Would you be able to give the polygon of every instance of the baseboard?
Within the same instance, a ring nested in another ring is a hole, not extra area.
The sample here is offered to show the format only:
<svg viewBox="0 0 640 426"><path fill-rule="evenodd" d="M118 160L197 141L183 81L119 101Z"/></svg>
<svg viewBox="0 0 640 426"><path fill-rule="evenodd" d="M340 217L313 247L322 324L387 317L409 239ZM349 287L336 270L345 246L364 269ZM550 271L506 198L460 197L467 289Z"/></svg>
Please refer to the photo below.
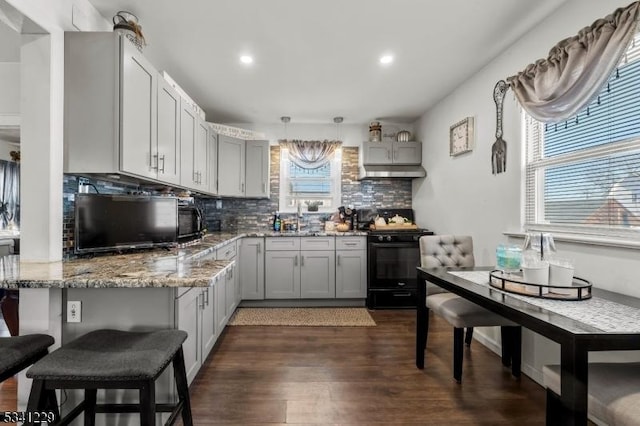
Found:
<svg viewBox="0 0 640 426"><path fill-rule="evenodd" d="M365 299L285 299L281 300L243 300L239 305L239 307L365 307Z"/></svg>

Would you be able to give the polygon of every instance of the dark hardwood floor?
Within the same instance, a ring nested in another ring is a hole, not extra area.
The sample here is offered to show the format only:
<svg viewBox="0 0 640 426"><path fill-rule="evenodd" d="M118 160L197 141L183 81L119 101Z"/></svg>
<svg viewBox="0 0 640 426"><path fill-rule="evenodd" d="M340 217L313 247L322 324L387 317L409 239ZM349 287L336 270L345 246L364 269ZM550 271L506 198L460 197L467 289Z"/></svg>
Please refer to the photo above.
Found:
<svg viewBox="0 0 640 426"><path fill-rule="evenodd" d="M499 357L475 341L470 350L466 349L462 385L456 384L452 377L452 330L449 325L437 317L431 319L425 371L416 370L414 362L415 311L371 311L378 327L361 328L301 327L228 327L191 386L192 406L195 425L217 424L240 425L265 424L335 424L471 425L544 425L545 404L543 388L525 376L518 381L512 378L508 369L503 368ZM0 410L16 410L15 378L0 384Z"/></svg>
<svg viewBox="0 0 640 426"><path fill-rule="evenodd" d="M373 311L372 315L379 326L367 328L259 327L228 327L190 388L195 424L314 424L515 425L544 425L545 395L543 388L525 376L519 381L512 378L508 369L503 368L499 357L477 342L473 342L471 349L466 349L462 385L456 384L452 376L452 328L438 317L431 319L425 371L416 370L414 360L415 311Z"/></svg>

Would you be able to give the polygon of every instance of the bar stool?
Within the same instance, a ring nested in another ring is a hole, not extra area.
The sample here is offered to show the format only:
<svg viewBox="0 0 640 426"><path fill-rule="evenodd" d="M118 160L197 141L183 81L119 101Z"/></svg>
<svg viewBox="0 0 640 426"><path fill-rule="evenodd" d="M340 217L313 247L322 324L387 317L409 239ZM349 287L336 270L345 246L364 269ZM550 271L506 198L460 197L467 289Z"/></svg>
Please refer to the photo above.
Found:
<svg viewBox="0 0 640 426"><path fill-rule="evenodd" d="M32 334L22 336L4 337L0 338L0 382L6 380L45 356L48 352L48 348L54 343L53 337L43 334Z"/></svg>
<svg viewBox="0 0 640 426"><path fill-rule="evenodd" d="M132 332L113 330L97 330L84 335L53 352L36 363L27 372L27 376L33 379L27 410L34 411L43 409L44 393L56 389L84 389L84 400L68 413L57 425L67 425L84 410L84 425L95 425L95 413L140 413L140 425L145 426L155 425L155 416L157 412L170 412L171 416L166 424L173 424L180 413L185 426L192 426L190 401L182 345L187 336L186 332L179 330L164 330L148 332ZM166 368L172 361L179 401L175 404L155 404L155 381ZM139 404L96 404L97 389L139 389Z"/></svg>
<svg viewBox="0 0 640 426"><path fill-rule="evenodd" d="M33 334L21 336L5 337L0 338L0 382L2 382L23 370L42 358L48 353L48 349L55 341L53 337L43 334ZM53 413L59 418L59 414L55 392L52 390L42 394L41 406L46 410Z"/></svg>

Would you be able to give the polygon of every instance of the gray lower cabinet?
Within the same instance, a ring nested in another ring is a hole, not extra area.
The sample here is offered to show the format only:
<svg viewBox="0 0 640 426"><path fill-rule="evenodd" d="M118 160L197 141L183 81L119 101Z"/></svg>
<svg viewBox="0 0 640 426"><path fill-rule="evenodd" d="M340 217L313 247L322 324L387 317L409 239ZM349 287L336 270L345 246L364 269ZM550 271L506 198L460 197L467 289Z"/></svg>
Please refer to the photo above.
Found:
<svg viewBox="0 0 640 426"><path fill-rule="evenodd" d="M366 237L336 237L336 298L366 298L367 273L367 264Z"/></svg>
<svg viewBox="0 0 640 426"><path fill-rule="evenodd" d="M288 299L335 298L335 237L275 237L265 239L265 299Z"/></svg>
<svg viewBox="0 0 640 426"><path fill-rule="evenodd" d="M216 341L217 337L215 319L215 285L218 285L219 277L216 277L210 285L210 286L202 290L203 299L201 302L201 312L202 318L201 329L202 341L201 345L202 359L203 363L211 351Z"/></svg>
<svg viewBox="0 0 640 426"><path fill-rule="evenodd" d="M226 280L224 276L214 285L215 305L214 307L215 313L216 334L219 336L224 328L228 320L226 304Z"/></svg>
<svg viewBox="0 0 640 426"><path fill-rule="evenodd" d="M177 325L180 330L186 331L188 335L183 347L187 377L189 384L194 379L202 364L212 350L218 335L216 331L216 321L215 292L220 283L220 277L213 278L207 288L189 288L184 291L178 291L177 310Z"/></svg>
<svg viewBox="0 0 640 426"><path fill-rule="evenodd" d="M301 251L300 263L301 283L300 297L304 299L311 298L335 298L336 294L335 279L335 252L326 250L324 251Z"/></svg>
<svg viewBox="0 0 640 426"><path fill-rule="evenodd" d="M301 293L300 282L300 252L296 250L265 251L265 299L291 299L300 298Z"/></svg>
<svg viewBox="0 0 640 426"><path fill-rule="evenodd" d="M265 273L264 250L264 238L244 238L239 241L239 287L242 300L263 300L265 297Z"/></svg>

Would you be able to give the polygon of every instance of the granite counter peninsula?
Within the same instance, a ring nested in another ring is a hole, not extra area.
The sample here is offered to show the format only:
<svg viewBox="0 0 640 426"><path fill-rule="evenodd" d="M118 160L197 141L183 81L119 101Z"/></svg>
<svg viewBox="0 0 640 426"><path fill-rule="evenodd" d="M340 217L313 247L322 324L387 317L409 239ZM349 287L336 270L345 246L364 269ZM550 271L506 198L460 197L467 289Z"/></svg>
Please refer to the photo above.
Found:
<svg viewBox="0 0 640 426"><path fill-rule="evenodd" d="M188 337L183 346L189 383L193 380L239 302L238 282L231 272L235 267L235 260L215 260L216 249L234 243L240 236L219 234L209 236L189 247L107 255L48 263L21 262L19 256L5 256L0 258L0 287L20 290L20 334L42 332L52 335L56 340L56 346L63 345L90 331L105 328L138 331L175 328L187 331ZM165 371L156 383L157 401L168 401L175 397L170 371ZM18 409L25 409L31 384L22 371L18 381ZM69 301L81 301L81 322L67 322L67 305ZM118 424L137 424L137 415L123 414L108 416ZM105 397L111 399L138 399L129 391L108 391ZM70 403L62 407L74 406L80 399L80 393L69 392Z"/></svg>

